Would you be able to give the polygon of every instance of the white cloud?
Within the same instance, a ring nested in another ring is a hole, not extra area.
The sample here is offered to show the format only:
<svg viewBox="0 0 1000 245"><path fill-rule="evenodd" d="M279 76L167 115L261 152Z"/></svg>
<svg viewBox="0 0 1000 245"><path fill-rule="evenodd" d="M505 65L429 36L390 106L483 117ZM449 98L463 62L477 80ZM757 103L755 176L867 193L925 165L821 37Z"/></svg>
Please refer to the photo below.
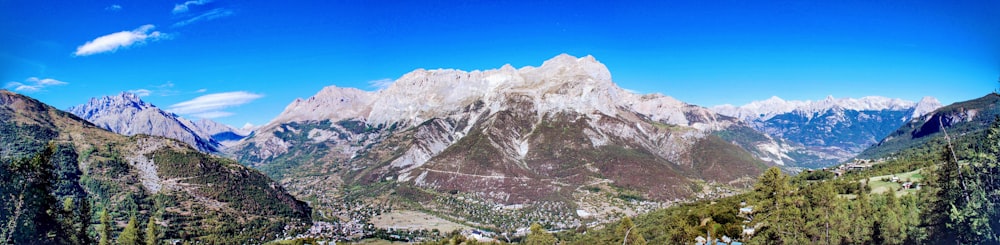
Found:
<svg viewBox="0 0 1000 245"><path fill-rule="evenodd" d="M172 11L173 14L178 14L185 13L189 11L189 7L193 5L194 6L203 5L211 2L211 0L190 0L192 1L187 1L181 4L176 4Z"/></svg>
<svg viewBox="0 0 1000 245"><path fill-rule="evenodd" d="M217 8L199 15L173 24L172 27L180 27L188 25L196 22L215 19L229 16L235 14L232 10L221 8Z"/></svg>
<svg viewBox="0 0 1000 245"><path fill-rule="evenodd" d="M222 111L209 111L211 112L206 112L194 114L191 114L191 116L199 118L213 119L216 118L226 117L234 115L234 113Z"/></svg>
<svg viewBox="0 0 1000 245"><path fill-rule="evenodd" d="M153 91L146 89L137 89L133 90L128 90L128 92L136 95L140 97L145 97L150 95L154 92Z"/></svg>
<svg viewBox="0 0 1000 245"><path fill-rule="evenodd" d="M226 108L242 105L262 97L264 95L241 91L216 93L199 96L193 99L175 104L168 107L167 111L179 114L185 114L203 118L215 118L233 115L231 112L221 111Z"/></svg>
<svg viewBox="0 0 1000 245"><path fill-rule="evenodd" d="M152 31L155 27L154 25L148 24L131 31L123 31L101 36L78 47L75 53L76 56L84 56L107 52L114 52L118 49L127 47L136 44L141 44L148 40L153 41L168 37L166 35L158 31Z"/></svg>
<svg viewBox="0 0 1000 245"><path fill-rule="evenodd" d="M63 85L68 84L68 83L53 79L50 78L40 79L36 77L29 77L23 82L9 82L5 87L9 88L13 88L16 92L35 92L43 90L46 87L52 86Z"/></svg>
<svg viewBox="0 0 1000 245"><path fill-rule="evenodd" d="M122 10L122 8L121 6L117 4L113 4L113 5L106 7L105 10L113 12L116 12Z"/></svg>
<svg viewBox="0 0 1000 245"><path fill-rule="evenodd" d="M207 92L207 89L203 88L201 89L199 89L194 92L198 93L202 93Z"/></svg>
<svg viewBox="0 0 1000 245"><path fill-rule="evenodd" d="M374 87L378 90L382 90L387 88L392 85L395 81L391 79L385 78L383 79L382 79L371 81L368 82L370 87Z"/></svg>

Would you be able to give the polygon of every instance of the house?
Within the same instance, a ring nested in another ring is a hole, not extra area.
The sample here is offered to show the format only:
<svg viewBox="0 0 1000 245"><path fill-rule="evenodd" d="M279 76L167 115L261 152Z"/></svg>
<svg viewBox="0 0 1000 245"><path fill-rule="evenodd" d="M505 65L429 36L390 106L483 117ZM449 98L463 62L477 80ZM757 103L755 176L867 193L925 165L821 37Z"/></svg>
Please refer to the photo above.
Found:
<svg viewBox="0 0 1000 245"><path fill-rule="evenodd" d="M903 183L902 186L903 189L909 189L913 187L913 182L905 182L907 183Z"/></svg>
<svg viewBox="0 0 1000 245"><path fill-rule="evenodd" d="M695 244L699 245L703 245L707 244L707 239L705 237L699 236L695 238L696 243Z"/></svg>
<svg viewBox="0 0 1000 245"><path fill-rule="evenodd" d="M754 235L755 233L755 228L751 227L747 228L749 227L744 226L743 229L742 235L746 237L749 237Z"/></svg>

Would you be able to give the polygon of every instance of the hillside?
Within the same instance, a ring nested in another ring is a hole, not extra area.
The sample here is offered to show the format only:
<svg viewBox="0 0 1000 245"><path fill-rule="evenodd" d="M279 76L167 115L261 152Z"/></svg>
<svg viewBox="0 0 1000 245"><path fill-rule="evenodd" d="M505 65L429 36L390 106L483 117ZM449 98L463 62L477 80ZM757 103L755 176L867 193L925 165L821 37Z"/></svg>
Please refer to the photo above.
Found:
<svg viewBox="0 0 1000 245"><path fill-rule="evenodd" d="M996 93L991 93L982 97L967 101L959 102L940 108L920 117L912 119L876 144L862 152L857 158L866 159L876 159L889 157L900 154L920 153L927 154L946 144L944 139L945 130L952 139L956 149L965 150L974 148L978 145L974 139L981 136L986 128L1000 115L1000 96Z"/></svg>
<svg viewBox="0 0 1000 245"><path fill-rule="evenodd" d="M20 198L5 198L0 201L0 211L3 217L13 217L4 227L10 234L13 242L19 244L51 244L92 243L97 233L97 223L101 211L107 212L111 219L113 234L117 234L133 216L145 225L148 219L154 219L161 238L212 243L259 243L308 226L310 222L310 207L285 192L283 188L258 171L247 168L233 161L204 154L179 141L148 135L124 136L110 132L69 113L58 110L31 98L0 89L0 165L3 196ZM44 234L64 234L70 225L77 235L55 236ZM65 209L73 212L52 211Z"/></svg>

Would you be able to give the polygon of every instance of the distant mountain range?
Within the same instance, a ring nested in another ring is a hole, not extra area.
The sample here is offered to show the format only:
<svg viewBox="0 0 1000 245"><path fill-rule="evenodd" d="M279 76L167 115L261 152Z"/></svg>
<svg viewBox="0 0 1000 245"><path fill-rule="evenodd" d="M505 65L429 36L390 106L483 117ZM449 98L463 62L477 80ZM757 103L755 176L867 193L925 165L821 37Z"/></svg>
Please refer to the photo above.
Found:
<svg viewBox="0 0 1000 245"><path fill-rule="evenodd" d="M182 141L204 152L218 152L223 145L237 141L249 134L249 132L205 119L193 122L186 119L160 109L154 105L142 101L140 97L131 93L123 92L115 96L107 96L91 99L88 103L70 107L67 111L101 127L116 133L127 135L145 134L166 137Z"/></svg>
<svg viewBox="0 0 1000 245"><path fill-rule="evenodd" d="M940 103L934 97L926 97L917 102L874 96L865 97L858 99L846 98L836 99L831 96L819 101L786 101L776 97L761 101L757 101L738 107L730 105L716 106L711 109L721 114L738 118L750 124L756 130L786 141L790 147L785 149L792 166L815 168L830 166L850 159L877 142L913 118L918 117L940 107Z"/></svg>

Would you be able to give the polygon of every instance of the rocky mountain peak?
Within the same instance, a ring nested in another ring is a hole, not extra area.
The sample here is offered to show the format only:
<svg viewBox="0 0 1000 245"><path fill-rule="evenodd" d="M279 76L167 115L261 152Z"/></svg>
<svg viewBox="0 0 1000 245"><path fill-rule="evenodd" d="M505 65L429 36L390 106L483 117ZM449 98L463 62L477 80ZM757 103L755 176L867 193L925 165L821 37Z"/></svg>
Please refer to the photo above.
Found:
<svg viewBox="0 0 1000 245"><path fill-rule="evenodd" d="M297 99L287 106L283 112L272 121L275 122L312 121L332 120L336 121L353 118L366 117L370 109L372 100L375 93L353 88L346 88L334 86L327 86L313 96L306 99Z"/></svg>
<svg viewBox="0 0 1000 245"><path fill-rule="evenodd" d="M128 92L122 92L116 95L91 98L88 103L71 107L66 111L68 111L83 118L93 117L98 113L104 113L110 110L122 111L147 109L155 106L144 101L138 95Z"/></svg>
<svg viewBox="0 0 1000 245"><path fill-rule="evenodd" d="M162 110L152 104L146 102L136 95L125 91L117 95L93 98L86 104L70 107L67 111L100 127L119 134L129 135L144 134L160 136L176 139L184 142L201 151L208 152L214 152L218 150L219 143L209 138L210 134L200 132L192 123L174 114Z"/></svg>
<svg viewBox="0 0 1000 245"><path fill-rule="evenodd" d="M372 104L372 109L367 118L370 122L378 124L403 121L418 122L431 118L444 116L479 101L496 108L501 108L509 96L515 94L531 97L543 113L558 110L569 110L587 113L598 111L610 115L615 113L615 109L623 92L611 80L610 71L592 56L577 58L564 53L544 62L540 67L527 66L516 70L508 64L498 69L470 72L452 69L440 69L432 70L418 69L399 78L392 85L378 93Z"/></svg>
<svg viewBox="0 0 1000 245"><path fill-rule="evenodd" d="M943 106L936 98L929 96L925 96L918 102L917 102L912 115L912 118L917 118L921 116L925 115Z"/></svg>

